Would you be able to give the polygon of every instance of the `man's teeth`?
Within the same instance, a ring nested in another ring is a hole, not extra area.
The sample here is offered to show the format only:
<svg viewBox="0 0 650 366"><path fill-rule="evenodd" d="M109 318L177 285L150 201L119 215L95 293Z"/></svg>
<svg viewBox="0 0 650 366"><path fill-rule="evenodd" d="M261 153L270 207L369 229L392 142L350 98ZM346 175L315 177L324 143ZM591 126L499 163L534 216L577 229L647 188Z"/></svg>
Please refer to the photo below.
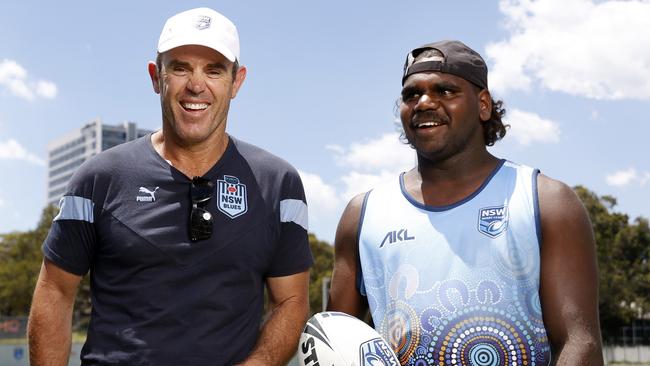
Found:
<svg viewBox="0 0 650 366"><path fill-rule="evenodd" d="M424 122L422 123L415 124L417 125L415 126L419 128L434 127L442 125L442 123L436 122Z"/></svg>
<svg viewBox="0 0 650 366"><path fill-rule="evenodd" d="M203 110L207 108L208 106L208 104L204 103L183 103L183 107L187 109L194 110Z"/></svg>

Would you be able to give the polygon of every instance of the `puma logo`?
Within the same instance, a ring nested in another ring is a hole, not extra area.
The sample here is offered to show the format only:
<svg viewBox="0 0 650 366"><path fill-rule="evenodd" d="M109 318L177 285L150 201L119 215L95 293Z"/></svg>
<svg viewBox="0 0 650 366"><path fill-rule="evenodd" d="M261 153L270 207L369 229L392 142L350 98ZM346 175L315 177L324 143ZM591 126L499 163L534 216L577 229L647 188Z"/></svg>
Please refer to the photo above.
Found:
<svg viewBox="0 0 650 366"><path fill-rule="evenodd" d="M152 190L147 189L149 188L143 187L141 186L139 189L139 193L143 193L149 195L147 196L137 196L136 199L137 202L154 202L155 200L155 194L159 187L156 187Z"/></svg>

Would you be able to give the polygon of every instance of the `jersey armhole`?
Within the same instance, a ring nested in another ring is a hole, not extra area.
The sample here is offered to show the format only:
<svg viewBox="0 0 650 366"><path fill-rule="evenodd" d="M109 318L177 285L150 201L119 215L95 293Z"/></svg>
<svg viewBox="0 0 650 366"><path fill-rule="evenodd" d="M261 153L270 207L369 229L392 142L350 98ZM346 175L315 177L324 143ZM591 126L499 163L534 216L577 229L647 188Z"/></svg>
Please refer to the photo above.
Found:
<svg viewBox="0 0 650 366"><path fill-rule="evenodd" d="M534 169L532 173L532 190L533 196L534 216L536 232L538 243L539 248L541 249L542 241L542 233L541 218L539 206L538 183L538 177L540 173L540 169Z"/></svg>
<svg viewBox="0 0 650 366"><path fill-rule="evenodd" d="M364 282L363 281L363 275L361 266L359 245L360 241L361 232L363 224L368 197L371 191L367 191L364 195L362 206L360 213L358 226L357 231L355 250L357 266L356 279L356 286L357 290L362 296L366 297L367 295Z"/></svg>

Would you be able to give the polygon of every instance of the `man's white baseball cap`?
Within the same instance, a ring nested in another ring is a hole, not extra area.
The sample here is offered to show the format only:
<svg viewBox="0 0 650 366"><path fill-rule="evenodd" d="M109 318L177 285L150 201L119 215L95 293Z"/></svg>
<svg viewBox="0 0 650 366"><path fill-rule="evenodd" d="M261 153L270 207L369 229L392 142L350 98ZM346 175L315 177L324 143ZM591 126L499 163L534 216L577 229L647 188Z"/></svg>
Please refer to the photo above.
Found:
<svg viewBox="0 0 650 366"><path fill-rule="evenodd" d="M227 18L214 10L207 8L196 8L179 13L168 19L165 24L159 39L157 51L162 53L174 48L185 45L199 45L211 48L220 53L232 62L239 59L240 53L238 32L234 24Z"/></svg>

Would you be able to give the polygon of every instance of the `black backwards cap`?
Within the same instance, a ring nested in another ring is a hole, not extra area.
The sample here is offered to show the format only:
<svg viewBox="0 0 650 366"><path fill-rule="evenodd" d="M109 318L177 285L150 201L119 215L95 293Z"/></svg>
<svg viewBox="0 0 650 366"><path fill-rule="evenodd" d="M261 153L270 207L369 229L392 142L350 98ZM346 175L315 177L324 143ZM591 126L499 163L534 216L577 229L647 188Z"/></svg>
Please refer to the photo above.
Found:
<svg viewBox="0 0 650 366"><path fill-rule="evenodd" d="M412 50L408 55L405 63L402 81L402 86L409 76L416 73L433 71L452 74L460 77L476 85L482 89L487 89L487 67L485 61L478 53L459 41L448 40L427 44ZM429 49L435 49L442 53L443 57L443 61L423 61L414 63L416 57L423 51Z"/></svg>

